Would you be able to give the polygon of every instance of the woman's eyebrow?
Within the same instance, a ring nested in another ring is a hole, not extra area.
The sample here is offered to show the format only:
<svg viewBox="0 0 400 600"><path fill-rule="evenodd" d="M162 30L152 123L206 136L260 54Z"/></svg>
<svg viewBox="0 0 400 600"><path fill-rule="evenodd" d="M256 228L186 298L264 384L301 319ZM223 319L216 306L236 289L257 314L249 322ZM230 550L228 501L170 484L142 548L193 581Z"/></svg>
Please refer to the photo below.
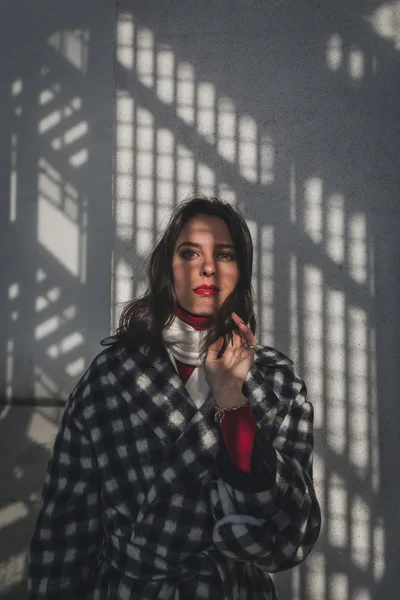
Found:
<svg viewBox="0 0 400 600"><path fill-rule="evenodd" d="M184 245L189 245L189 246L197 248L201 248L201 245L197 243L189 241L185 241L181 243L180 243L177 249L178 250ZM218 248L229 248L234 249L234 245L233 244L225 243L214 244Z"/></svg>

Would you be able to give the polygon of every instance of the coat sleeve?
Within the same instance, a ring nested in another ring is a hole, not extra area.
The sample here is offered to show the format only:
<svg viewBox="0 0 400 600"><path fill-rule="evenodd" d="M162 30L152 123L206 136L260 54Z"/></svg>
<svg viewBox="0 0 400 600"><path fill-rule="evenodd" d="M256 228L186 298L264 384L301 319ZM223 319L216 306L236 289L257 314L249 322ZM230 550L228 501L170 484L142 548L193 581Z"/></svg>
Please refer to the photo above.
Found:
<svg viewBox="0 0 400 600"><path fill-rule="evenodd" d="M52 456L49 462L42 495L41 505L30 546L28 565L28 600L82 600L87 598L87 592L90 586L100 544L98 471L90 437L79 417L75 402L82 388L88 393L90 385L78 385L67 404L55 442Z"/></svg>
<svg viewBox="0 0 400 600"><path fill-rule="evenodd" d="M258 473L245 474L233 466L223 449L219 462L219 478L212 483L211 501L215 523L213 538L215 546L225 555L235 560L250 561L269 572L278 572L295 566L305 559L313 547L319 535L321 520L320 508L314 491L312 474L313 434L313 407L306 399L306 389L303 383L300 390L281 419L281 423L272 443L267 439L266 431L261 428L257 431L255 449L257 453Z"/></svg>

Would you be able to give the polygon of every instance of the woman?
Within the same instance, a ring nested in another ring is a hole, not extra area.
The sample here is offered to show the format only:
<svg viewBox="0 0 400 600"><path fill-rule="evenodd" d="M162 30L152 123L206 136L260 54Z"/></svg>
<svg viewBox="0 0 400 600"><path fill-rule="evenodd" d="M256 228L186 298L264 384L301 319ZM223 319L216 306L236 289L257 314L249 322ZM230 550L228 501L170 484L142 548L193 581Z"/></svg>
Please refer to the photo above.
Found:
<svg viewBox="0 0 400 600"><path fill-rule="evenodd" d="M304 384L293 372L291 360L270 347L257 346L251 289L253 243L245 221L233 207L217 199L196 198L179 205L150 259L148 291L124 309L116 337L108 339L109 346L96 358L71 395L55 443L44 486L42 503L30 548L29 577L29 600L186 600L253 600L277 598L269 574L296 566L309 554L317 539L320 527L320 512L312 481L313 415Z"/></svg>

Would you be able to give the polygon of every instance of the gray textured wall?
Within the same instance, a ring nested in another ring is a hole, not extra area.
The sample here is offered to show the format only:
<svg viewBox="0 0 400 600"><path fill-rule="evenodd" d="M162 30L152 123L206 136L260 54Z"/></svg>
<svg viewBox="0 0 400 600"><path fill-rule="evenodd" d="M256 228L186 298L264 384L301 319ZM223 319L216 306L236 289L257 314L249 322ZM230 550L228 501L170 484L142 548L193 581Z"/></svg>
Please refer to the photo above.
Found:
<svg viewBox="0 0 400 600"><path fill-rule="evenodd" d="M24 2L13 0L0 5L1 83L0 188L3 194L0 242L7 260L1 262L3 336L0 379L2 398L22 401L64 398L97 348L97 340L109 331L110 315L114 325L123 301L142 290L144 263L171 209L193 190L217 194L239 205L245 213L256 247L254 282L259 326L258 339L289 353L306 382L315 408L315 478L325 518L318 547L302 567L277 577L281 600L398 600L400 593L398 569L399 481L396 468L399 451L399 368L398 274L399 168L399 67L400 33L397 3L232 1L206 2L117 1L115 84L115 219L113 224L110 204L113 12L112 2ZM1 479L8 483L0 492L0 598L22 599L26 539L34 517L45 463L61 409L12 407L0 412Z"/></svg>
<svg viewBox="0 0 400 600"><path fill-rule="evenodd" d="M99 349L98 340L109 332L110 320L111 251L113 238L112 215L112 152L114 4L105 0L35 0L3 0L0 4L0 287L0 401L0 588L0 598L10 600L23 600L26 596L24 578L26 548L35 517L48 455L62 408L17 406L7 407L4 402L32 403L34 399L51 402L65 399L85 366Z"/></svg>
<svg viewBox="0 0 400 600"><path fill-rule="evenodd" d="M116 78L116 160L115 175L116 229L113 298L115 320L122 301L141 291L145 261L171 209L194 189L220 195L244 209L256 247L255 287L260 342L276 346L294 358L299 373L305 378L315 410L315 479L324 514L323 530L317 547L302 567L277 577L281 600L398 600L400 584L396 566L400 515L396 507L399 485L394 468L399 449L399 411L397 399L399 346L396 313L399 292L398 223L399 167L399 30L395 4L344 2L192 2L150 2L119 0L118 10Z"/></svg>

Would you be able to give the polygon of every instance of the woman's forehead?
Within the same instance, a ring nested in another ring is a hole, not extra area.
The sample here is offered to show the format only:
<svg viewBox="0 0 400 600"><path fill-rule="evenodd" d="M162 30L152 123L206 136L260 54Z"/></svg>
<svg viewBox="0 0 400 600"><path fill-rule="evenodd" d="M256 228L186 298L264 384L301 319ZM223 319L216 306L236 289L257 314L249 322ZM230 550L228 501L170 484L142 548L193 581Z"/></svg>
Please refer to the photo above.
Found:
<svg viewBox="0 0 400 600"><path fill-rule="evenodd" d="M229 230L225 222L220 217L208 215L196 215L188 220L183 226L178 236L179 239L186 235L222 236L230 240L230 235ZM221 242L228 240L221 240Z"/></svg>

